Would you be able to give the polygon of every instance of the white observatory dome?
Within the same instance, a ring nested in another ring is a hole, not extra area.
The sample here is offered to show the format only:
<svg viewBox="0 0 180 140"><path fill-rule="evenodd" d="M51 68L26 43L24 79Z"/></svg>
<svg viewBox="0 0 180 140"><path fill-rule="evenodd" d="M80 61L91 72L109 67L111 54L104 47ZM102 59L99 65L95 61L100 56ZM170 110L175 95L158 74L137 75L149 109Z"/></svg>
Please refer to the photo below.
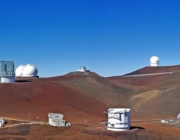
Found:
<svg viewBox="0 0 180 140"><path fill-rule="evenodd" d="M180 121L180 112L177 117L177 120Z"/></svg>
<svg viewBox="0 0 180 140"><path fill-rule="evenodd" d="M25 65L20 65L20 66L16 68L15 73L16 77L18 77L22 76L23 70L24 69Z"/></svg>
<svg viewBox="0 0 180 140"><path fill-rule="evenodd" d="M28 64L24 67L22 75L24 77L36 77L38 73L38 70L37 69L34 65Z"/></svg>
<svg viewBox="0 0 180 140"><path fill-rule="evenodd" d="M158 57L156 56L152 56L150 59L150 66L159 66L159 61L160 61Z"/></svg>
<svg viewBox="0 0 180 140"><path fill-rule="evenodd" d="M79 69L81 70L86 70L86 67L84 66Z"/></svg>

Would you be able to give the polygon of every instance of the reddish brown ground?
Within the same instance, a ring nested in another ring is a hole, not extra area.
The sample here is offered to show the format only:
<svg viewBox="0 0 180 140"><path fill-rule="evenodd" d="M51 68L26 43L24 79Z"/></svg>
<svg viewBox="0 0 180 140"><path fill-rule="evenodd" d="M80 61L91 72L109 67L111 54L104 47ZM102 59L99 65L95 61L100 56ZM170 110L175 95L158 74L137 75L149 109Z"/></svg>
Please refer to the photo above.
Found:
<svg viewBox="0 0 180 140"><path fill-rule="evenodd" d="M133 116L137 117L141 117L148 118L146 117L155 118L162 118L168 116L172 116L176 117L177 115L180 111L180 101L179 103L180 97L179 91L180 89L180 72L176 72L176 73L161 75L133 77L124 77L118 76L112 77L108 77L109 80L119 85L129 87L127 86L132 87L133 90L134 88L134 93L130 95L132 96L126 100L126 106L131 108ZM143 69L140 70L144 72L147 71L150 73L154 73L159 72L167 72L171 70L176 71L178 71L180 66L174 66L170 67L147 67ZM139 70L139 74L141 74L140 71ZM146 74L147 73L142 73L142 74Z"/></svg>
<svg viewBox="0 0 180 140"><path fill-rule="evenodd" d="M32 121L41 120L46 121L48 120L47 115L50 112L56 112L65 114L65 119L73 124L73 126L69 128L58 128L44 125L20 126L10 128L0 129L0 138L21 140L32 139L32 140L45 139L52 140L50 139L77 140L90 140L92 139L97 140L101 139L106 140L123 139L133 140L131 139L146 140L180 140L179 129L148 122L144 123L132 123L133 126L136 126L138 131L134 131L129 133L115 133L106 130L105 126L99 124L100 121L108 118L102 113L110 107L128 107L132 109L131 113L132 119L144 120L145 119L175 118L180 111L180 93L179 95L180 87L180 72L170 74L162 75L138 77L120 77L118 76L105 78L93 73L80 73L74 72L63 76L46 78L17 78L17 82L12 84L0 84L0 116L15 119ZM157 73L175 71L179 71L180 66L174 66L170 67L146 67L130 74L138 74Z"/></svg>
<svg viewBox="0 0 180 140"><path fill-rule="evenodd" d="M130 131L124 131L116 132L107 130L105 126L100 124L98 123L100 122L81 122L79 123L73 123L72 127L65 128L61 127L56 127L44 125L23 125L14 127L6 128L0 128L0 139L19 140L57 140L61 139L66 140L115 140L179 140L180 138L180 129L176 128L172 128L168 126L159 124L157 123L132 123L132 126Z"/></svg>
<svg viewBox="0 0 180 140"><path fill-rule="evenodd" d="M180 65L176 65L172 66L165 66L151 67L150 66L142 68L133 72L126 74L124 75L131 75L144 74L159 73L167 72L180 71Z"/></svg>
<svg viewBox="0 0 180 140"><path fill-rule="evenodd" d="M41 120L47 121L47 114L50 112L57 112L65 114L65 119L69 121L78 121L80 117L83 120L88 120L101 118L103 116L102 112L106 109L105 105L101 102L92 97L89 96L75 89L68 86L55 81L46 81L42 79L31 79L31 82L18 82L11 84L0 84L0 116L22 119L27 120L36 120L36 116Z"/></svg>

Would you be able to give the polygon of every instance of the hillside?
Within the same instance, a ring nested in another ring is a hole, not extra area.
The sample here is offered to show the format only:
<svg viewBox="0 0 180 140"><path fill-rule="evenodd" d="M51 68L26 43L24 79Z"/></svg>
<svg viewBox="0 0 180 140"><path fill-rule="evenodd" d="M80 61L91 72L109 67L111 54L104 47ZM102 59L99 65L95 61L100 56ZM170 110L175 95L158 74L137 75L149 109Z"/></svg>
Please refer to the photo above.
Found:
<svg viewBox="0 0 180 140"><path fill-rule="evenodd" d="M165 66L151 67L150 66L142 68L130 73L125 74L125 76L128 75L134 75L145 74L160 73L169 72L180 71L180 65L175 65L173 66Z"/></svg>
<svg viewBox="0 0 180 140"><path fill-rule="evenodd" d="M29 120L41 120L46 121L48 120L47 115L50 112L57 112L65 114L65 119L73 124L73 126L69 128L55 127L44 125L22 125L15 127L3 128L1 132L1 137L10 139L15 137L20 139L38 139L42 138L53 139L97 139L97 140L101 139L114 140L118 138L127 139L152 139L156 140L163 139L172 139L177 140L180 136L179 129L173 129L167 126L166 127L154 122L133 122L133 120L159 119L164 118L175 118L180 111L180 72L164 74L165 75L133 76L115 76L106 78L102 77L95 73L87 72L83 73L77 72L73 72L62 76L43 78L17 78L15 83L7 84L0 84L0 116L16 119ZM103 120L107 120L107 116L102 113L110 107L127 107L131 108L131 117L132 121L131 126L135 128L136 131L125 133L116 133L106 130L106 126L99 123Z"/></svg>
<svg viewBox="0 0 180 140"><path fill-rule="evenodd" d="M91 119L99 118L103 118L104 116L102 112L109 107L128 107L132 108L132 116L140 117L137 115L141 114L143 116L173 116L180 112L179 103L180 96L179 92L180 86L180 73L178 72L169 74L161 75L126 77L117 76L105 78L106 77L102 77L95 73L87 72L83 73L79 72L74 72L61 76L47 78L19 79L18 78L16 83L12 84L1 84L0 89L0 108L1 116L8 116L18 118L34 119L38 116L44 120L47 120L47 112L57 112L64 113L66 118L70 120L77 120L81 117ZM166 67L166 70L171 68Z"/></svg>
<svg viewBox="0 0 180 140"><path fill-rule="evenodd" d="M60 81L62 83L70 86L76 89L81 91L86 94L95 98L104 103L109 107L125 107L126 105L125 99L126 101L131 95L131 94L135 92L135 90L131 88L124 86L119 85L114 83L106 78L100 76L94 73L82 73L76 72L74 73L70 73L61 77L51 78L54 80Z"/></svg>
<svg viewBox="0 0 180 140"><path fill-rule="evenodd" d="M99 118L104 117L102 112L107 109L102 102L98 101L94 98L87 95L75 89L63 84L59 82L53 81L48 79L46 80L39 78L34 78L36 79L22 80L18 79L16 83L0 84L0 116L10 117L15 118L29 120L36 120L37 115L40 120L47 120L47 114L50 112L55 112L63 113L68 121L80 120L87 119L85 120L91 119L95 119Z"/></svg>
<svg viewBox="0 0 180 140"><path fill-rule="evenodd" d="M162 75L141 76L126 77L116 76L112 77L108 77L108 79L117 84L121 85L125 85L134 86L138 88L139 88L139 93L137 93L133 95L127 101L127 103L128 107L132 108L132 111L135 116L141 115L142 116L154 117L161 116L161 117L166 116L176 116L180 111L180 101L179 103L180 97L180 72L175 72L177 73L173 73ZM167 69L162 69L162 67L160 72L164 71L171 69L172 69L172 67L168 68L169 67L164 67ZM148 71L153 70L150 67L150 70L146 69ZM174 69L172 70L176 70L178 69Z"/></svg>

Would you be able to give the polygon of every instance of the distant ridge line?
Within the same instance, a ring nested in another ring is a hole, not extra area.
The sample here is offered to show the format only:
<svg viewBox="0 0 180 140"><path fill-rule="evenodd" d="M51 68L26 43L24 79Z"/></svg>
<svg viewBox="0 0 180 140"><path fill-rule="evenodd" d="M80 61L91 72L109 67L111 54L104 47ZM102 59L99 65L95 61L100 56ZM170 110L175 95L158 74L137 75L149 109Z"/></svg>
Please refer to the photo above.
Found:
<svg viewBox="0 0 180 140"><path fill-rule="evenodd" d="M149 76L160 75L171 74L180 72L180 71L173 71L171 72L167 72L157 73L143 74L129 75L123 75L119 77L136 77L145 76Z"/></svg>

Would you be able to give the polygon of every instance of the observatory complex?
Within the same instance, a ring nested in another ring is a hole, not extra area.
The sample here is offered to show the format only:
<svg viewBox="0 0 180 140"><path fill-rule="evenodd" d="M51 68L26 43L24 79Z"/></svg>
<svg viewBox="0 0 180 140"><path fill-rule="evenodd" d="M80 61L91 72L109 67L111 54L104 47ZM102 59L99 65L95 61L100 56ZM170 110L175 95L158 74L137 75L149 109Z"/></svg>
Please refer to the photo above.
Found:
<svg viewBox="0 0 180 140"><path fill-rule="evenodd" d="M21 65L18 67L17 68L15 72L16 77L38 77L38 70L35 66L31 64L26 64L28 65Z"/></svg>
<svg viewBox="0 0 180 140"><path fill-rule="evenodd" d="M87 70L85 66L81 66L83 67L79 67L81 68L76 71L78 72L90 72L90 70Z"/></svg>
<svg viewBox="0 0 180 140"><path fill-rule="evenodd" d="M15 81L14 65L14 62L12 61L0 61L0 83L11 83Z"/></svg>
<svg viewBox="0 0 180 140"><path fill-rule="evenodd" d="M160 59L156 56L152 56L150 59L150 66L155 67L159 66L159 63Z"/></svg>

